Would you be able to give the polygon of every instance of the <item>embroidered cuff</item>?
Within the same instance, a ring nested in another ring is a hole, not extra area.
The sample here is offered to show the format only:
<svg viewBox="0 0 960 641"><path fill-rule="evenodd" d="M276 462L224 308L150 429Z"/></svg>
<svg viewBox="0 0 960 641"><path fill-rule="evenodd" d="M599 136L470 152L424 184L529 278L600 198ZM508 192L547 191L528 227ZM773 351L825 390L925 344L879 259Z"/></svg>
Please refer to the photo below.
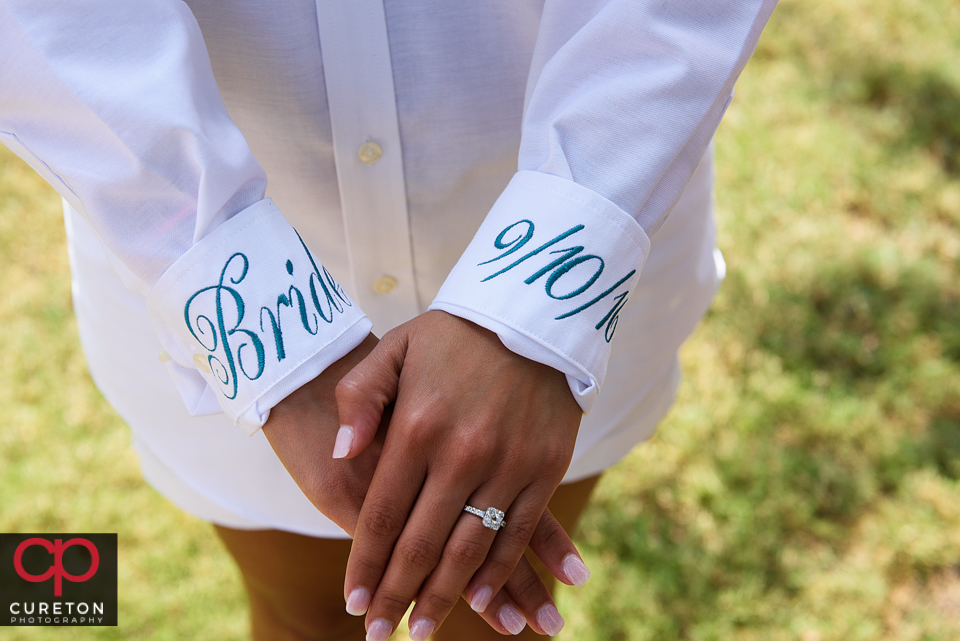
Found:
<svg viewBox="0 0 960 641"><path fill-rule="evenodd" d="M358 345L370 331L372 324L318 261L269 198L252 205L215 229L176 261L149 292L147 310L171 362L167 363L188 407L201 414L211 395L216 397L222 410L251 435L264 424L272 407Z"/></svg>
<svg viewBox="0 0 960 641"><path fill-rule="evenodd" d="M548 365L566 374L570 388L585 414L589 412L604 377L619 313L637 282L651 242L636 220L604 197L569 180L533 171L520 171L514 176L445 282L430 308L461 316L497 333L507 348L523 356Z"/></svg>

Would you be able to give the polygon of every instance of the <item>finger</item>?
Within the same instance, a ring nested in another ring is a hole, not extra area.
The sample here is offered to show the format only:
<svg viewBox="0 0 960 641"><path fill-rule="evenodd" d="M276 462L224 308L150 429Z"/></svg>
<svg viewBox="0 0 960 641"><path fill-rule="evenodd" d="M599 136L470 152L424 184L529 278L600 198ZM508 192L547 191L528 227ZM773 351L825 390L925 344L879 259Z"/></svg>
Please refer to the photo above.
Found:
<svg viewBox="0 0 960 641"><path fill-rule="evenodd" d="M496 594L489 597L485 609L479 612L480 616L495 630L501 634L508 635L516 635L523 631L527 624L525 617L504 588ZM529 573L537 574L526 559L522 559L515 572L525 576ZM548 591L545 597L549 599ZM465 593L464 597L468 598Z"/></svg>
<svg viewBox="0 0 960 641"><path fill-rule="evenodd" d="M549 634L553 637L562 629L564 622L557 610L551 595L538 574L526 557L522 557L504 588L494 595L480 615L492 627L502 634L519 634L527 623L537 634ZM468 595L471 602L476 600L475 595Z"/></svg>
<svg viewBox="0 0 960 641"><path fill-rule="evenodd" d="M529 573L525 572L520 574L516 573L509 578L504 589L528 622L528 625L538 633L553 636L558 635L565 623L556 606L551 594L544 585L540 576L531 566Z"/></svg>
<svg viewBox="0 0 960 641"><path fill-rule="evenodd" d="M395 545L402 532L426 477L426 465L406 455L407 451L402 444L393 444L401 450L393 456L386 455L390 448L385 447L366 494L358 517L345 577L344 590L347 612L358 617L366 612L390 558Z"/></svg>
<svg viewBox="0 0 960 641"><path fill-rule="evenodd" d="M532 628L542 634L556 635L565 624L541 578L531 567L531 573L514 570L528 563L523 553L528 543L550 572L562 581L572 584L583 583L589 575L568 535L545 506L551 493L535 489L531 486L519 495L511 507L508 525L501 530L485 562L472 579L467 589L472 609L482 611L486 607L483 601L486 596L501 591L501 586L511 594L512 600L521 610ZM538 522L534 523L529 519L539 511L541 515ZM509 619L510 613L508 608L502 616Z"/></svg>
<svg viewBox="0 0 960 641"><path fill-rule="evenodd" d="M531 485L520 493L512 505L504 527L497 532L496 539L482 566L477 571L470 582L469 593L480 595L497 593L510 577L533 536L546 509L550 494L547 488L538 491ZM470 601L471 607L478 611L482 609L483 603Z"/></svg>
<svg viewBox="0 0 960 641"><path fill-rule="evenodd" d="M471 580L468 592L478 592L485 586L494 592L505 583L518 559L528 545L541 561L550 573L565 584L580 587L589 579L590 574L568 534L548 509L544 509L538 523L532 525L523 519L523 514L534 514L539 502L538 498L521 494L515 502L512 510L511 527L501 531L483 565ZM525 505L532 502L534 511L525 513ZM526 540L531 527L532 535Z"/></svg>
<svg viewBox="0 0 960 641"><path fill-rule="evenodd" d="M333 458L352 458L364 450L374 439L385 408L396 399L400 373L406 350L406 341L399 334L388 332L372 351L340 380L335 391L340 424L333 452Z"/></svg>
<svg viewBox="0 0 960 641"><path fill-rule="evenodd" d="M419 591L416 604L409 618L419 630L438 625L446 618L474 574L483 564L498 532L485 525L488 520L466 512L462 512L445 545L439 562ZM482 497L504 497L507 490L493 491L481 487L469 500L468 504L486 512L490 505L508 507L507 499L497 499L491 501ZM518 558L514 560L502 582L496 586L497 590L513 570Z"/></svg>
<svg viewBox="0 0 960 641"><path fill-rule="evenodd" d="M576 547L565 530L548 509L544 513L529 544L530 549L540 560L551 574L568 585L579 587L585 584L591 575Z"/></svg>
<svg viewBox="0 0 960 641"><path fill-rule="evenodd" d="M380 632L394 629L414 599L427 601L434 605L433 611L442 612L442 617L427 619L435 622L445 616L457 601L469 578L482 563L493 540L494 532L484 527L479 519L473 517L478 527L465 538L458 521L469 492L458 494L451 490L452 483L436 474L427 480L374 594L367 616L369 640L378 641L385 638ZM443 574L451 564L460 567L465 576L441 593L426 594L423 589L428 578L437 573ZM417 628L423 630L423 622Z"/></svg>

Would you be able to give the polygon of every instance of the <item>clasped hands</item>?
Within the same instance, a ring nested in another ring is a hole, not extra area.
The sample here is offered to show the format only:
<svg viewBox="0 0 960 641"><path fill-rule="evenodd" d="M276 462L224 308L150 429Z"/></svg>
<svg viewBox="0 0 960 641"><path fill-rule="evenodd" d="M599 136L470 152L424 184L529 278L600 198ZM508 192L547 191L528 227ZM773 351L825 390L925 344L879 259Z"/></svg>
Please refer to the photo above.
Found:
<svg viewBox="0 0 960 641"><path fill-rule="evenodd" d="M522 553L528 546L558 580L580 585L588 574L568 535L546 508L571 460L581 414L562 373L508 351L494 333L445 312L432 310L390 331L379 342L371 334L361 345L276 406L263 430L278 456L314 506L354 537L345 582L346 609L353 614L366 614L367 638L381 640L391 635L411 602L417 602L410 616L412 637L425 638L437 629L462 594L496 631L507 634L519 634L525 620L540 634L556 634L560 622L548 590ZM481 519L462 511L465 504L505 510L507 526L496 532L483 526Z"/></svg>

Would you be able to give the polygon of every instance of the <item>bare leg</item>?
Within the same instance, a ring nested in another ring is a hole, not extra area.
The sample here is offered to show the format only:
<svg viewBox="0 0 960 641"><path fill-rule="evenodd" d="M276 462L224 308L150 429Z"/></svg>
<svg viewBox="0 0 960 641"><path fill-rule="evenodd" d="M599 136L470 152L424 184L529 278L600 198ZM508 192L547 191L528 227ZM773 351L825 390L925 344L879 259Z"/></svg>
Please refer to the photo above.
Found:
<svg viewBox="0 0 960 641"><path fill-rule="evenodd" d="M250 601L252 637L255 641L317 641L362 640L365 636L363 617L355 617L346 613L343 595L343 582L351 540L314 538L276 530L246 531L213 526L239 566Z"/></svg>
<svg viewBox="0 0 960 641"><path fill-rule="evenodd" d="M343 581L351 541L315 538L274 530L247 531L213 526L238 564L250 599L252 636L255 641L317 641L362 640L365 636L363 617L353 617L346 613L343 595ZM434 637L438 641L482 641L504 638L476 615L462 599ZM560 486L549 504L551 511L568 532L572 532L580 515L586 506L599 476L571 484ZM549 587L553 586L554 580L534 556L531 561ZM541 638L527 628L517 639Z"/></svg>

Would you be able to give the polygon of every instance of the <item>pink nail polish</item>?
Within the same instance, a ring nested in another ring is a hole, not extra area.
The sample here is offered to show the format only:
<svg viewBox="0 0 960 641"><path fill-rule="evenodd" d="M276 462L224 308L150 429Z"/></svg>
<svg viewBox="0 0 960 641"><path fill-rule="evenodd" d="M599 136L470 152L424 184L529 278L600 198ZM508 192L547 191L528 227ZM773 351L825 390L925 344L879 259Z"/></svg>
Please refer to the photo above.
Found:
<svg viewBox="0 0 960 641"><path fill-rule="evenodd" d="M354 430L349 426L344 425L339 428L333 452L332 458L337 459L343 459L349 452L354 440Z"/></svg>
<svg viewBox="0 0 960 641"><path fill-rule="evenodd" d="M470 601L470 606L474 611L479 613L485 611L493 597L493 592L491 586L483 586L475 591Z"/></svg>
<svg viewBox="0 0 960 641"><path fill-rule="evenodd" d="M427 618L419 617L414 621L410 627L410 631L409 636L412 641L426 641L433 633L436 626L435 622Z"/></svg>
<svg viewBox="0 0 960 641"><path fill-rule="evenodd" d="M366 641L387 641L393 631L393 625L388 621L384 619L375 619L370 625L367 631L366 637Z"/></svg>
<svg viewBox="0 0 960 641"><path fill-rule="evenodd" d="M363 588L355 588L349 595L346 602L346 611L353 616L360 616L364 614L369 606L371 596L369 591Z"/></svg>
<svg viewBox="0 0 960 641"><path fill-rule="evenodd" d="M590 578L591 573L579 557L575 554L571 553L566 556L562 562L561 567L562 571L571 583L578 587L582 586Z"/></svg>
<svg viewBox="0 0 960 641"><path fill-rule="evenodd" d="M526 625L525 619L521 613L510 602L501 607L497 615L498 622L509 632L513 635L517 635L523 630Z"/></svg>
<svg viewBox="0 0 960 641"><path fill-rule="evenodd" d="M536 616L538 623L549 636L556 636L562 630L565 622L553 604L548 603L539 609Z"/></svg>

